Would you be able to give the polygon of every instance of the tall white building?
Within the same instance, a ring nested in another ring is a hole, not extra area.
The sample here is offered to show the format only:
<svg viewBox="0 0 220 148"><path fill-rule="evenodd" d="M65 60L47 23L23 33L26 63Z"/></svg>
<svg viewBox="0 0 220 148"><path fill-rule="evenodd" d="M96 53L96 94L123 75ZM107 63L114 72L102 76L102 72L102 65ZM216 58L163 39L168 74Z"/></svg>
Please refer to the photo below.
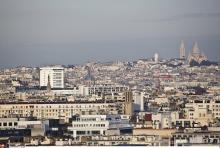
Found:
<svg viewBox="0 0 220 148"><path fill-rule="evenodd" d="M154 55L154 62L157 63L159 62L159 55L160 54L156 53Z"/></svg>
<svg viewBox="0 0 220 148"><path fill-rule="evenodd" d="M47 87L48 85L49 82L51 84L49 84L51 88L64 88L64 68L62 67L58 67L58 66L56 67L44 67L40 68L40 87Z"/></svg>
<svg viewBox="0 0 220 148"><path fill-rule="evenodd" d="M133 107L133 111L144 111L144 92L134 91L133 94L133 101L134 99Z"/></svg>
<svg viewBox="0 0 220 148"><path fill-rule="evenodd" d="M132 127L129 121L130 116L128 115L81 115L77 117L74 117L72 121L72 125L68 127L68 131L71 131L72 135L74 138L82 136L101 135L106 135L106 131L110 129L115 129L120 130L120 132L126 129L132 129Z"/></svg>

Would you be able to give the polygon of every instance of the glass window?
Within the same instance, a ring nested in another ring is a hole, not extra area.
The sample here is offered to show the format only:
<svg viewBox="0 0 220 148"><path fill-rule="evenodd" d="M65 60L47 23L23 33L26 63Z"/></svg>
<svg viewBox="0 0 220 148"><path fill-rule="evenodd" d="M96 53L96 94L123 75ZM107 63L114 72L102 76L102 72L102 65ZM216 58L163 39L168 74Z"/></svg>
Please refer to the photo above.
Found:
<svg viewBox="0 0 220 148"><path fill-rule="evenodd" d="M17 126L19 124L16 122L14 122L14 126Z"/></svg>
<svg viewBox="0 0 220 148"><path fill-rule="evenodd" d="M100 131L92 131L92 134L100 134Z"/></svg>
<svg viewBox="0 0 220 148"><path fill-rule="evenodd" d="M80 135L85 135L87 133L84 131L77 131L77 134Z"/></svg>

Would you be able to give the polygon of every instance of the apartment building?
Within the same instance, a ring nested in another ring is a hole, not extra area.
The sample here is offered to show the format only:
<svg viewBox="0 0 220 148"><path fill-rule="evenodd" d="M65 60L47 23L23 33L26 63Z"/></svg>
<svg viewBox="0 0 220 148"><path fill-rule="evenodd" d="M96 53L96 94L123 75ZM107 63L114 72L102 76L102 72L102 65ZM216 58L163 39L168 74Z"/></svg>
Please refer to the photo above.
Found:
<svg viewBox="0 0 220 148"><path fill-rule="evenodd" d="M27 118L0 118L0 129L16 128L27 128L28 126L35 125L41 125L46 124L46 122L48 122L46 119L46 121L34 120L30 120ZM47 123L48 125L49 123Z"/></svg>
<svg viewBox="0 0 220 148"><path fill-rule="evenodd" d="M0 104L0 117L9 117L13 116L20 117L36 117L39 119L64 119L67 123L69 119L70 118L76 114L98 114L113 113L117 114L117 109L114 103L100 103L96 102L80 103L73 103L67 102L63 103L55 102L46 103L42 102L37 102L39 103L14 103Z"/></svg>
<svg viewBox="0 0 220 148"><path fill-rule="evenodd" d="M93 95L97 95L101 96L103 94L110 94L114 95L114 93L119 93L123 92L128 89L128 87L121 85L104 84L102 85L95 85L89 86L83 85L79 85L72 88L60 89L54 89L51 91L58 95L73 95L84 96Z"/></svg>
<svg viewBox="0 0 220 148"><path fill-rule="evenodd" d="M210 145L214 146L219 146L220 142L220 131L203 131L199 130L201 131L191 131L177 132L172 134L171 141L171 146L197 146L195 145L202 146L200 145L206 146Z"/></svg>
<svg viewBox="0 0 220 148"><path fill-rule="evenodd" d="M189 101L185 106L185 118L188 119L192 119L199 123L203 126L204 125L208 125L209 122L213 122L211 121L215 118L220 118L220 100L218 98L214 98L212 99L197 99L189 100Z"/></svg>
<svg viewBox="0 0 220 148"><path fill-rule="evenodd" d="M96 136L90 137L92 138L87 141L86 140L86 145L91 146L119 146L117 145L126 146L157 146L161 145L160 136L154 135L114 135L108 136L102 135L104 136Z"/></svg>
<svg viewBox="0 0 220 148"><path fill-rule="evenodd" d="M52 92L57 95L67 95L82 96L88 96L89 94L89 87L84 85L78 85L80 86L75 86L71 88L59 89L53 89Z"/></svg>
<svg viewBox="0 0 220 148"><path fill-rule="evenodd" d="M88 89L89 89L88 91L90 95L95 94L100 94L98 93L103 94L103 93L105 94L109 94L123 92L127 90L128 88L127 86L114 84L115 85L111 84L103 84L101 85L94 85L89 87Z"/></svg>
<svg viewBox="0 0 220 148"><path fill-rule="evenodd" d="M62 67L55 66L53 67L44 67L40 68L40 87L47 87L49 82L50 87L53 88L64 88L64 68Z"/></svg>

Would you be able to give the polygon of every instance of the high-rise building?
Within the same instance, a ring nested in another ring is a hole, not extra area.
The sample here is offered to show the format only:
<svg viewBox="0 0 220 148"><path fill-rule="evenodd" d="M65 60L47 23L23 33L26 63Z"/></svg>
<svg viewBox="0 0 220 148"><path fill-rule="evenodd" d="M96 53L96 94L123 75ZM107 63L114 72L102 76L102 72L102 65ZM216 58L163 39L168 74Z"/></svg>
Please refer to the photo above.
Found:
<svg viewBox="0 0 220 148"><path fill-rule="evenodd" d="M133 107L133 111L144 111L144 92L136 91L134 91L133 94L133 101L134 99Z"/></svg>
<svg viewBox="0 0 220 148"><path fill-rule="evenodd" d="M133 96L132 91L128 90L130 91L126 91L124 94L125 96L125 104L124 113L127 115L132 115L133 111Z"/></svg>
<svg viewBox="0 0 220 148"><path fill-rule="evenodd" d="M159 61L159 54L157 53L154 54L154 59L155 63L158 63Z"/></svg>
<svg viewBox="0 0 220 148"><path fill-rule="evenodd" d="M48 87L50 85L51 88L64 88L64 68L62 67L55 66L57 67L44 67L40 68L40 87ZM49 83L51 84L48 84Z"/></svg>
<svg viewBox="0 0 220 148"><path fill-rule="evenodd" d="M182 39L181 43L179 51L180 51L180 59L185 59L186 57L185 48L183 40Z"/></svg>

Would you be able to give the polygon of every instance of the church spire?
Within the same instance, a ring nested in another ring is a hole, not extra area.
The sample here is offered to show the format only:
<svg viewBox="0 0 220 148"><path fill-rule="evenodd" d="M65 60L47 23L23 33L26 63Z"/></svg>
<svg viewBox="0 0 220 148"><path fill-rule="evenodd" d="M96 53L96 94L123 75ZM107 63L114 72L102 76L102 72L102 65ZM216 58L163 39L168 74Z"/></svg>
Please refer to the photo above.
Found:
<svg viewBox="0 0 220 148"><path fill-rule="evenodd" d="M192 50L192 54L195 56L199 56L200 54L200 50L198 46L198 44L199 43L195 42Z"/></svg>
<svg viewBox="0 0 220 148"><path fill-rule="evenodd" d="M51 90L50 77L48 74L48 78L47 89L48 91L52 91Z"/></svg>

